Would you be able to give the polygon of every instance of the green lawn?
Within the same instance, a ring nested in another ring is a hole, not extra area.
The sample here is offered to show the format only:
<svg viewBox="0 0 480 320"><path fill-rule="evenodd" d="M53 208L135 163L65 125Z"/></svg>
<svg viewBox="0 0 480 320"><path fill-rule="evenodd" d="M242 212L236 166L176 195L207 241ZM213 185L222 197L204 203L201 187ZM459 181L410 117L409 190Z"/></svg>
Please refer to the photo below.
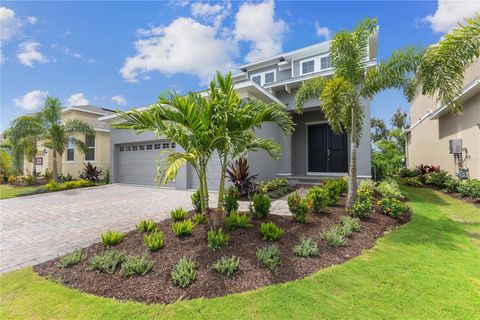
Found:
<svg viewBox="0 0 480 320"><path fill-rule="evenodd" d="M1 186L0 184L0 199L6 199L24 195L32 194L33 193L45 191L47 189L43 186L30 186L20 187L2 184Z"/></svg>
<svg viewBox="0 0 480 320"><path fill-rule="evenodd" d="M346 263L323 270L305 279L285 284L263 288L255 291L209 300L201 299L179 302L169 306L140 304L131 302L124 303L81 293L40 278L28 268L5 275L0 278L1 299L0 306L0 318L5 319L182 319L196 318L229 319L398 319L480 319L480 209L429 189L407 188L414 213L412 222L382 237L373 249Z"/></svg>

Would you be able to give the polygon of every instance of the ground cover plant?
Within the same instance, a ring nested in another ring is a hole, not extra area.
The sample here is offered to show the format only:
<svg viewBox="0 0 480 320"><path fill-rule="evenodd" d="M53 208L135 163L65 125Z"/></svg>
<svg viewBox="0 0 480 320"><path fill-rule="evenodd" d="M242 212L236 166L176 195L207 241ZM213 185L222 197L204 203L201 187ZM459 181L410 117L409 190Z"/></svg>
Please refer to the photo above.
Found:
<svg viewBox="0 0 480 320"><path fill-rule="evenodd" d="M269 222L267 223L262 223L261 226L260 230L262 235L262 239L266 241L275 241L279 239L284 234L284 230L280 228L273 222Z"/></svg>
<svg viewBox="0 0 480 320"><path fill-rule="evenodd" d="M250 227L252 226L250 217L245 213L243 214L232 211L225 219L225 223L227 227L231 230L234 230L240 228L245 228Z"/></svg>
<svg viewBox="0 0 480 320"><path fill-rule="evenodd" d="M126 235L125 233L115 231L107 230L105 233L101 234L101 239L104 245L108 248L119 243Z"/></svg>
<svg viewBox="0 0 480 320"><path fill-rule="evenodd" d="M213 266L213 268L218 272L226 275L229 276L233 275L238 269L239 265L239 258L235 256L227 257L229 256L222 256Z"/></svg>
<svg viewBox="0 0 480 320"><path fill-rule="evenodd" d="M186 219L188 220L185 220L173 222L172 227L174 232L178 237L182 237L191 234L193 230L194 226L194 225L190 219Z"/></svg>
<svg viewBox="0 0 480 320"><path fill-rule="evenodd" d="M154 263L150 260L148 254L144 254L143 256L126 256L122 264L122 275L125 277L136 275L145 275L152 268Z"/></svg>
<svg viewBox="0 0 480 320"><path fill-rule="evenodd" d="M114 250L110 250L102 254L94 256L89 262L88 270L98 270L105 273L114 273L119 265L124 261L126 257L126 253L121 251Z"/></svg>
<svg viewBox="0 0 480 320"><path fill-rule="evenodd" d="M221 227L218 229L211 229L208 233L207 237L208 245L208 249L213 250L215 250L223 247L227 245L230 238L230 236L229 235L224 233Z"/></svg>
<svg viewBox="0 0 480 320"><path fill-rule="evenodd" d="M318 254L318 247L317 243L313 240L309 238L303 238L299 241L301 242L293 248L293 253L297 256L303 257L312 256L317 256Z"/></svg>
<svg viewBox="0 0 480 320"><path fill-rule="evenodd" d="M58 263L59 267L64 268L66 268L79 263L84 257L82 251L83 250L78 249L71 253L61 257Z"/></svg>
<svg viewBox="0 0 480 320"><path fill-rule="evenodd" d="M165 244L164 236L163 232L155 230L149 234L144 234L143 236L145 247L150 251L156 251L163 247Z"/></svg>
<svg viewBox="0 0 480 320"><path fill-rule="evenodd" d="M144 232L152 232L157 230L157 228L154 221L150 220L141 220L136 226L139 231Z"/></svg>
<svg viewBox="0 0 480 320"><path fill-rule="evenodd" d="M263 265L269 269L275 274L277 274L277 270L280 263L280 252L277 245L270 245L263 248L259 249L256 253L257 258Z"/></svg>
<svg viewBox="0 0 480 320"><path fill-rule="evenodd" d="M170 214L171 214L172 219L176 220L174 221L179 221L185 219L187 215L187 212L182 208L179 208L172 210Z"/></svg>
<svg viewBox="0 0 480 320"><path fill-rule="evenodd" d="M182 257L174 267L172 270L171 275L172 281L179 286L184 288L190 285L196 279L197 269L197 263L193 260Z"/></svg>

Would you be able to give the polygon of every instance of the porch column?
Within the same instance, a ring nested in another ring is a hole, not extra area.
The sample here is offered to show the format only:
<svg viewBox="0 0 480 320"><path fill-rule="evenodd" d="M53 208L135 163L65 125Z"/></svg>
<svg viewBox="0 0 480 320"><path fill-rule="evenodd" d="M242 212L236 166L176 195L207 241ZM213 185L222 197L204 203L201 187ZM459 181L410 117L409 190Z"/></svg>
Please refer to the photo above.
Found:
<svg viewBox="0 0 480 320"><path fill-rule="evenodd" d="M292 136L286 136L279 130L278 142L281 146L281 153L280 157L278 161L277 170L279 176L287 176L292 175Z"/></svg>

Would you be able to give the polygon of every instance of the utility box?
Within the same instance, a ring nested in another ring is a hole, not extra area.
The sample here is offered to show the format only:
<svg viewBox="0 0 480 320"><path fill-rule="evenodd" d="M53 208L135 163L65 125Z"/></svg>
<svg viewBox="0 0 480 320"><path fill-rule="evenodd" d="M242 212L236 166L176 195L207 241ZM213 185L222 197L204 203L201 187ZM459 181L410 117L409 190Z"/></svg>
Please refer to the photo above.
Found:
<svg viewBox="0 0 480 320"><path fill-rule="evenodd" d="M450 154L462 154L462 139L450 139L449 142L449 150Z"/></svg>

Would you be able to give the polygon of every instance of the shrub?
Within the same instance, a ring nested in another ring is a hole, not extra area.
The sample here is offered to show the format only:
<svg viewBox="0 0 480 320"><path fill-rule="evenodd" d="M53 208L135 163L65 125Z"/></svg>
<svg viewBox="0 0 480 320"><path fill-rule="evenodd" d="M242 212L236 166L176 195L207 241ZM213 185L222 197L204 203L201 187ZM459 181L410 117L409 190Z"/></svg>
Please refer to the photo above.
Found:
<svg viewBox="0 0 480 320"><path fill-rule="evenodd" d="M84 162L84 167L83 171L79 175L81 179L85 179L85 180L97 182L100 181L100 178L102 174L102 169L92 165L89 161L85 164Z"/></svg>
<svg viewBox="0 0 480 320"><path fill-rule="evenodd" d="M152 232L158 230L158 229L153 220L141 220L136 226L139 231L142 232Z"/></svg>
<svg viewBox="0 0 480 320"><path fill-rule="evenodd" d="M404 199L404 195L401 191L397 183L393 180L387 180L380 182L376 189L379 194L383 197L392 197L398 199Z"/></svg>
<svg viewBox="0 0 480 320"><path fill-rule="evenodd" d="M8 178L8 183L12 184L16 182L16 177L12 175L11 174Z"/></svg>
<svg viewBox="0 0 480 320"><path fill-rule="evenodd" d="M344 232L343 228L339 225L333 225L328 229L321 233L321 239L326 241L330 246L335 247L339 247L345 245L346 240L345 242Z"/></svg>
<svg viewBox="0 0 480 320"><path fill-rule="evenodd" d="M255 219L261 219L265 218L268 214L270 210L271 204L271 200L269 196L261 193L254 195L252 200L253 202L253 215Z"/></svg>
<svg viewBox="0 0 480 320"><path fill-rule="evenodd" d="M216 230L215 229L211 229L208 233L207 239L208 241L208 249L213 250L215 250L223 247L227 245L228 243L230 238L228 234L223 233L223 232L222 228L220 228Z"/></svg>
<svg viewBox="0 0 480 320"><path fill-rule="evenodd" d="M416 177L420 175L420 172L416 170L407 168L402 168L399 172L399 176L402 178L409 178Z"/></svg>
<svg viewBox="0 0 480 320"><path fill-rule="evenodd" d="M362 218L370 215L373 211L372 194L367 187L363 187L365 188L360 187L357 191L358 198L354 204L352 208L347 209L347 213L354 217Z"/></svg>
<svg viewBox="0 0 480 320"><path fill-rule="evenodd" d="M327 205L330 206L335 206L339 199L342 194L347 192L348 190L348 178L344 177L343 177L339 179L333 179L325 181L322 187L327 193L328 193L329 197Z"/></svg>
<svg viewBox="0 0 480 320"><path fill-rule="evenodd" d="M109 247L115 245L118 243L127 235L124 233L115 231L107 230L105 233L101 234L101 237L102 241L107 248L111 248Z"/></svg>
<svg viewBox="0 0 480 320"><path fill-rule="evenodd" d="M143 235L144 243L146 247L149 251L156 251L161 248L165 245L164 235L163 232L160 232L156 230L152 232L153 233Z"/></svg>
<svg viewBox="0 0 480 320"><path fill-rule="evenodd" d="M267 193L284 187L288 186L288 180L284 178L276 178L266 182L261 182L257 183L257 189L259 193Z"/></svg>
<svg viewBox="0 0 480 320"><path fill-rule="evenodd" d="M293 249L293 253L297 256L303 257L312 256L317 256L318 254L318 248L317 243L313 240L309 238L301 238L300 243L296 245Z"/></svg>
<svg viewBox="0 0 480 320"><path fill-rule="evenodd" d="M182 257L179 261L173 268L171 272L171 278L174 283L184 288L189 286L196 279L196 275L197 263L193 260L185 258L187 257Z"/></svg>
<svg viewBox="0 0 480 320"><path fill-rule="evenodd" d="M369 191L367 192L371 195L373 195L376 189L376 184L373 180L367 179L366 179L361 182L359 188L357 189L364 191Z"/></svg>
<svg viewBox="0 0 480 320"><path fill-rule="evenodd" d="M270 191L266 193L271 199L277 199L281 198L295 190L295 187L287 185L288 186L281 187L275 190Z"/></svg>
<svg viewBox="0 0 480 320"><path fill-rule="evenodd" d="M422 164L418 166L416 166L416 170L420 173L418 174L424 175L428 173L436 172L440 170L440 166L430 165L426 165Z"/></svg>
<svg viewBox="0 0 480 320"><path fill-rule="evenodd" d="M224 206L225 210L229 213L232 211L234 211L238 210L239 205L238 201L239 195L239 193L236 188L230 186L224 196Z"/></svg>
<svg viewBox="0 0 480 320"><path fill-rule="evenodd" d="M207 222L207 218L206 214L196 213L195 213L193 217L193 219L194 223L198 225L199 224L205 224Z"/></svg>
<svg viewBox="0 0 480 320"><path fill-rule="evenodd" d="M413 177L411 178L407 178L406 180L406 184L413 187L419 187L423 185L419 177Z"/></svg>
<svg viewBox="0 0 480 320"><path fill-rule="evenodd" d="M185 219L187 215L187 213L184 209L180 207L180 208L175 209L170 212L171 216L175 221L179 221Z"/></svg>
<svg viewBox="0 0 480 320"><path fill-rule="evenodd" d="M84 257L82 250L78 249L71 253L63 256L59 259L58 266L61 268L66 268L79 263Z"/></svg>
<svg viewBox="0 0 480 320"><path fill-rule="evenodd" d="M381 200L377 203L380 207L381 212L394 218L399 216L403 214L408 211L408 207L396 198L387 198L389 197L381 199Z"/></svg>
<svg viewBox="0 0 480 320"><path fill-rule="evenodd" d="M201 212L201 202L200 191L198 188L191 196L191 198L192 204L196 212Z"/></svg>
<svg viewBox="0 0 480 320"><path fill-rule="evenodd" d="M265 266L269 269L275 274L277 274L278 268L279 263L280 265L280 252L277 246L275 245L271 245L260 249L256 252L257 259Z"/></svg>
<svg viewBox="0 0 480 320"><path fill-rule="evenodd" d="M434 185L438 187L443 188L446 182L447 181L452 178L448 172L441 170L440 171L429 173L425 176L425 183Z"/></svg>
<svg viewBox="0 0 480 320"><path fill-rule="evenodd" d="M285 232L274 223L273 222L269 222L267 223L262 223L261 226L261 233L263 237L261 238L265 241L275 241L281 237L283 234Z"/></svg>
<svg viewBox="0 0 480 320"><path fill-rule="evenodd" d="M443 190L444 189L449 192L458 192L458 188L460 184L460 180L452 177L451 178L445 181L443 186Z"/></svg>
<svg viewBox="0 0 480 320"><path fill-rule="evenodd" d="M339 197L338 191L334 191L336 195L332 198L328 191L322 188L315 186L309 190L306 196L307 203L310 210L314 213L319 213L325 211L326 207L334 201L337 202Z"/></svg>
<svg viewBox="0 0 480 320"><path fill-rule="evenodd" d="M217 272L230 276L238 270L239 262L239 258L232 255L231 257L224 256L219 259L213 266L213 267Z"/></svg>
<svg viewBox="0 0 480 320"><path fill-rule="evenodd" d="M225 219L225 223L230 230L234 230L240 228L244 228L251 227L250 218L247 214L241 214L234 211L232 211Z"/></svg>
<svg viewBox="0 0 480 320"><path fill-rule="evenodd" d="M306 218L308 211L308 205L306 199L302 199L298 194L299 193L294 193L288 197L287 201L289 209L293 216L293 220L301 223L305 223L306 222Z"/></svg>
<svg viewBox="0 0 480 320"><path fill-rule="evenodd" d="M246 157L242 156L232 163L226 171L229 179L234 185L237 189L241 197L242 196L247 196L251 194L255 191L255 186L254 181L259 174L253 175L249 175L249 166Z"/></svg>
<svg viewBox="0 0 480 320"><path fill-rule="evenodd" d="M467 180L461 181L461 182L458 187L458 191L461 195L462 196L467 196L476 199L480 198L480 180L474 179L470 179L472 180Z"/></svg>
<svg viewBox="0 0 480 320"><path fill-rule="evenodd" d="M51 181L44 186L50 191L53 192L53 191L57 191L61 190L60 184L53 180Z"/></svg>
<svg viewBox="0 0 480 320"><path fill-rule="evenodd" d="M143 275L147 273L153 267L154 263L149 259L148 254L141 256L127 256L124 261L122 265L122 276L127 277L134 275Z"/></svg>
<svg viewBox="0 0 480 320"><path fill-rule="evenodd" d="M114 273L118 265L120 265L125 259L126 255L124 252L115 250L109 250L103 254L95 256L89 261L89 265L88 270L98 270L105 273L110 273L110 274Z"/></svg>
<svg viewBox="0 0 480 320"><path fill-rule="evenodd" d="M342 216L340 219L340 225L343 226L349 226L345 228L347 228L351 230L353 232L358 232L361 230L361 226L360 219L348 216Z"/></svg>
<svg viewBox="0 0 480 320"><path fill-rule="evenodd" d="M194 225L190 219L187 220L179 221L173 223L172 227L175 234L180 237L188 235L192 233L194 226Z"/></svg>

